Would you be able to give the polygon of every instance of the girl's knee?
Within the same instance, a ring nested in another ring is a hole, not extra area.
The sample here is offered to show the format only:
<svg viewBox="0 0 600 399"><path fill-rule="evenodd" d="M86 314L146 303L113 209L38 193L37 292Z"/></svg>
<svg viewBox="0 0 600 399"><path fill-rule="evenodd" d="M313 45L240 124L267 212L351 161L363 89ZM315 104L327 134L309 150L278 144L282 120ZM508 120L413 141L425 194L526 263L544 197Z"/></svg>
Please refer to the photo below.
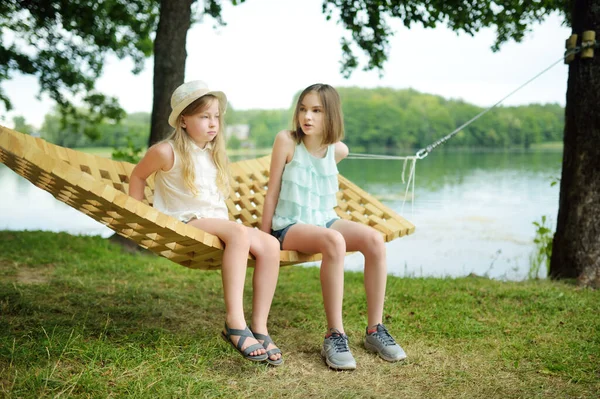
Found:
<svg viewBox="0 0 600 399"><path fill-rule="evenodd" d="M226 245L228 242L231 243L249 245L250 240L247 227L243 225L238 223L232 222L231 225L230 230L225 241Z"/></svg>
<svg viewBox="0 0 600 399"><path fill-rule="evenodd" d="M247 227L239 223L232 222L235 226L233 230L235 233L235 234L243 237L246 238L249 236Z"/></svg>
<svg viewBox="0 0 600 399"><path fill-rule="evenodd" d="M372 246L380 249L384 248L385 244L382 234L377 231L373 229L373 231L368 235L368 239L370 243Z"/></svg>
<svg viewBox="0 0 600 399"><path fill-rule="evenodd" d="M278 259L280 258L280 243L276 238L269 234L262 232L257 236L256 244L252 246L251 251L253 255L257 257Z"/></svg>
<svg viewBox="0 0 600 399"><path fill-rule="evenodd" d="M280 243L278 239L271 235L265 233L266 237L265 241L265 245L269 253L276 253L278 257L279 256L280 248Z"/></svg>
<svg viewBox="0 0 600 399"><path fill-rule="evenodd" d="M365 254L370 254L374 256L385 256L385 242L382 235L378 231L374 230L368 233L364 238L364 246L362 252Z"/></svg>
<svg viewBox="0 0 600 399"><path fill-rule="evenodd" d="M346 243L344 238L342 234L335 230L328 229L326 234L322 238L322 251L323 256L345 256L346 252Z"/></svg>
<svg viewBox="0 0 600 399"><path fill-rule="evenodd" d="M269 234L264 233L265 237L263 239L262 252L262 256L272 258L277 260L277 263L279 263L280 255L280 243L278 239Z"/></svg>

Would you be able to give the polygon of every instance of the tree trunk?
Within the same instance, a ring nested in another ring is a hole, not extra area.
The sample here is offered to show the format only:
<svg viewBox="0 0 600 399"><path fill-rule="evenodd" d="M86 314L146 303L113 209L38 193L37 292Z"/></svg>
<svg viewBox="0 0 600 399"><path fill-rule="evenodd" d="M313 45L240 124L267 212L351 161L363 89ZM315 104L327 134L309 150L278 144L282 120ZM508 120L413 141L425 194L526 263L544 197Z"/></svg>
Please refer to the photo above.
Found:
<svg viewBox="0 0 600 399"><path fill-rule="evenodd" d="M600 288L600 50L596 48L594 58L581 59L579 53L569 65L569 70L564 137L564 147L557 227L553 242L553 248L550 266L550 276L557 279L576 278L580 285ZM592 30L596 32L596 40L600 40L600 0L575 0L572 12L572 25L573 33L578 34L578 46L584 31Z"/></svg>
<svg viewBox="0 0 600 399"><path fill-rule="evenodd" d="M186 47L187 32L191 25L191 5L196 0L160 0L160 16L154 43L153 105L151 119L151 126L148 146L164 139L172 129L168 124L168 117L171 111L170 96L177 87L184 82L185 74L185 64L187 56ZM115 233L108 240L120 246L129 252L148 252L131 240L125 239Z"/></svg>
<svg viewBox="0 0 600 399"><path fill-rule="evenodd" d="M171 111L170 98L173 91L184 82L185 74L185 64L187 56L186 47L186 37L191 24L191 17L192 13L191 6L195 0L160 0L160 17L154 42L154 59L153 106L151 118L151 129L148 144L149 146L165 138L173 130L168 124L168 117Z"/></svg>

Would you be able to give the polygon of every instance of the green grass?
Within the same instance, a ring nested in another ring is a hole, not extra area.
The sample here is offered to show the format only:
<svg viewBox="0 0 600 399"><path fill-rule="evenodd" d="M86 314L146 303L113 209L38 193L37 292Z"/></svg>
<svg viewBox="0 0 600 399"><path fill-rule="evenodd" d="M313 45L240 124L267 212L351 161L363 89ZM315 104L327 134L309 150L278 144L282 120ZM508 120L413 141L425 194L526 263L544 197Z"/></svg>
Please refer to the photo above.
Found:
<svg viewBox="0 0 600 399"><path fill-rule="evenodd" d="M390 364L366 352L360 343L367 318L361 273L346 273L344 312L345 325L359 368L353 372L333 372L326 367L318 354L325 327L317 268L283 267L270 318L270 333L284 353L286 364L276 369L246 361L218 336L224 320L220 273L191 270L154 256L130 255L99 237L76 237L63 233L31 232L0 232L0 396L10 398L73 397L77 398L138 397L225 397L446 398L534 398L597 397L600 387L600 293L553 281L502 282L479 278L442 279L389 277L384 321L409 354L406 362ZM247 278L246 304L250 304L250 286Z"/></svg>

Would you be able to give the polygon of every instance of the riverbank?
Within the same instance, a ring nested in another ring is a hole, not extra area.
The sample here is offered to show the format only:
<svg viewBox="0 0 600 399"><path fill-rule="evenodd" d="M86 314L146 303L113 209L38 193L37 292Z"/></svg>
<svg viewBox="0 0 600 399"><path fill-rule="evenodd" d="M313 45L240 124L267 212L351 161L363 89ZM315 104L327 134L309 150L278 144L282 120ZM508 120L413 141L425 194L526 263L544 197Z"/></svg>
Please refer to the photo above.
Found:
<svg viewBox="0 0 600 399"><path fill-rule="evenodd" d="M266 148L250 149L244 148L242 149L228 149L227 153L230 158L253 158L263 156L269 154L272 148ZM112 154L115 148L107 147L84 147L75 149L79 151L99 156L107 158L112 158Z"/></svg>
<svg viewBox="0 0 600 399"><path fill-rule="evenodd" d="M286 364L278 369L246 361L218 337L224 318L220 273L186 269L159 257L127 254L100 237L71 236L65 233L2 231L0 237L0 391L5 397L341 397L470 397L474 398L539 397L550 398L595 397L600 389L600 292L580 289L568 283L548 281L503 282L473 277L450 279L389 277L384 321L409 354L406 363L389 364L366 352L361 344L366 318L362 273L346 272L344 312L345 326L359 368L354 372L330 372L319 357L319 346L325 329L318 268L282 267L270 321L270 333L284 353ZM251 299L249 271L245 299L248 310Z"/></svg>

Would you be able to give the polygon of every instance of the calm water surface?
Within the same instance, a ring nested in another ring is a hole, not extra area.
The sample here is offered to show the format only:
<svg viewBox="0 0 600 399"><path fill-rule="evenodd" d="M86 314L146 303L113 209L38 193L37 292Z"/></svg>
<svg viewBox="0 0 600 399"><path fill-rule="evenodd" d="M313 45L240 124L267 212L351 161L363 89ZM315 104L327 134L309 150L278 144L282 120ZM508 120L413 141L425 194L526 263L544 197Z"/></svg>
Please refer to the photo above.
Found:
<svg viewBox="0 0 600 399"><path fill-rule="evenodd" d="M531 151L527 152L435 152L417 163L415 201L402 204L405 187L401 180L402 161L356 160L345 160L338 166L342 174L378 198L416 225L415 233L387 244L388 270L393 275L415 277L427 276L448 277L464 276L473 273L499 279L519 280L526 277L529 269L529 258L534 248L533 240L535 233L533 223L546 214L554 228L558 207L559 185L551 186L551 180L559 176L562 156L560 152ZM0 166L0 229L64 231L75 234L110 236L113 232L101 224L60 202L47 192L39 189L3 165ZM346 266L347 270L362 270L363 259L360 253L347 257Z"/></svg>

